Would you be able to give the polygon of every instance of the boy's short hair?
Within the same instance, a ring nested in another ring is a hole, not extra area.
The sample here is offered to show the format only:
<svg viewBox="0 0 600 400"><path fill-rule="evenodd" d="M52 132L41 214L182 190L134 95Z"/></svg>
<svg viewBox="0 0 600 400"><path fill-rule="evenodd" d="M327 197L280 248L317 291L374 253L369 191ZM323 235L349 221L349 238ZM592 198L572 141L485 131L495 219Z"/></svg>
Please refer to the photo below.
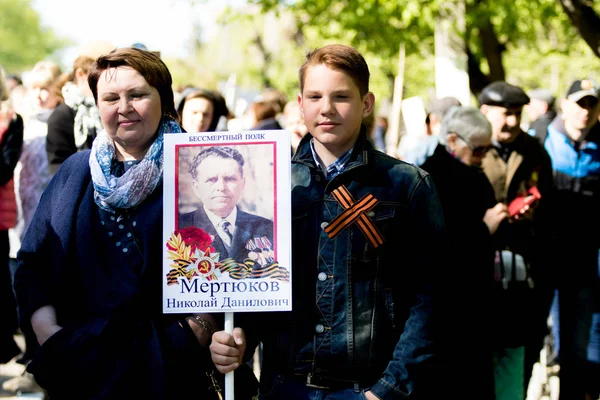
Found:
<svg viewBox="0 0 600 400"><path fill-rule="evenodd" d="M369 92L369 84L370 74L368 66L363 56L357 50L350 46L338 44L331 44L316 49L308 53L304 62L299 71L299 79L301 92L303 91L305 75L308 68L315 65L324 64L330 68L343 71L350 76L359 89L361 97L365 95Z"/></svg>

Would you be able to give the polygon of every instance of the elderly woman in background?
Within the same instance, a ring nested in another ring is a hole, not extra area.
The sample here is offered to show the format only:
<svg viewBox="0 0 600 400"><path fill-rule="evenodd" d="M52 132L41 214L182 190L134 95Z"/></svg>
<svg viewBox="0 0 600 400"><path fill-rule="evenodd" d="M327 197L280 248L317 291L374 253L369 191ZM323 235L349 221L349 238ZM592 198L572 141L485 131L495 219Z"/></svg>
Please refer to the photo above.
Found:
<svg viewBox="0 0 600 400"><path fill-rule="evenodd" d="M104 130L97 137L91 149L77 153L66 160L46 190L19 252L15 286L22 319L30 320L41 347L28 368L52 399L76 398L95 399L181 399L192 394L202 399L209 386L195 380L205 378L209 360L206 348L217 323L212 316L203 314L196 317L162 314L161 280L162 274L162 190L163 134L181 132L174 106L171 75L164 63L154 53L132 48L121 48L99 58L91 67L88 80L100 113Z"/></svg>
<svg viewBox="0 0 600 400"><path fill-rule="evenodd" d="M446 357L455 367L443 376L446 381L440 383L440 387L446 388L466 376L473 377L461 390L460 399L494 399L493 346L491 322L492 313L479 311L491 308L494 260L493 236L502 220L509 216L506 205L497 202L490 182L479 167L491 143L492 127L483 114L476 108L457 106L449 110L442 121L438 138L439 144L421 167L431 175L439 194L449 241L450 257L447 262L447 275L443 276L446 318L443 322L444 326L457 328L446 329L445 338L447 345L442 347L447 350Z"/></svg>

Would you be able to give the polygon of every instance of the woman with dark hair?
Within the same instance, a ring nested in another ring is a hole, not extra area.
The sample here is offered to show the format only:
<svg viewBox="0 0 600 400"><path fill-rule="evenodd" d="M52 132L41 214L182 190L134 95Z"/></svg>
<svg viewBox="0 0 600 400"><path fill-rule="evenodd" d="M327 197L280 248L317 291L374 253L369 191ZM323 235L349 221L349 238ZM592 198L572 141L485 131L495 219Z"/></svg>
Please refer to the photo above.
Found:
<svg viewBox="0 0 600 400"><path fill-rule="evenodd" d="M178 399L189 397L192 390L196 398L208 398L208 385L205 381L210 367L207 349L213 329L218 329L217 321L210 315L178 315L162 313L161 280L162 272L163 134L181 132L174 106L171 75L165 64L154 53L132 48L121 48L101 57L91 66L88 81L105 129L99 133L90 150L78 152L65 161L46 190L19 252L15 286L22 319L30 321L41 347L27 368L52 399L80 398L91 399ZM187 380L193 378L193 390Z"/></svg>
<svg viewBox="0 0 600 400"><path fill-rule="evenodd" d="M223 98L219 93L204 89L194 88L188 88L182 92L181 99L177 105L177 110L181 118L181 125L186 132L209 132L216 131L222 117L229 119L229 111Z"/></svg>

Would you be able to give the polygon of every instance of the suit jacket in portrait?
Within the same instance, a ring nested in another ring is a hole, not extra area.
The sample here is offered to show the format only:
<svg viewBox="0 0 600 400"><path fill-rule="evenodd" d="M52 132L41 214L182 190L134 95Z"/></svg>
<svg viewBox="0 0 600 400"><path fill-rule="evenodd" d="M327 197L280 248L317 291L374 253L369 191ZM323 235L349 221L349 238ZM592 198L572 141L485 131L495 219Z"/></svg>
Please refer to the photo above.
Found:
<svg viewBox="0 0 600 400"><path fill-rule="evenodd" d="M201 228L214 237L212 246L220 253L220 260L231 257L237 262L241 262L248 257L249 250L245 247L249 239L267 237L273 247L273 222L265 218L244 212L238 208L235 224L235 231L233 235L231 246L227 248L206 213L203 207L201 207L192 212L179 215L178 225L178 229L182 229L191 226L195 226Z"/></svg>

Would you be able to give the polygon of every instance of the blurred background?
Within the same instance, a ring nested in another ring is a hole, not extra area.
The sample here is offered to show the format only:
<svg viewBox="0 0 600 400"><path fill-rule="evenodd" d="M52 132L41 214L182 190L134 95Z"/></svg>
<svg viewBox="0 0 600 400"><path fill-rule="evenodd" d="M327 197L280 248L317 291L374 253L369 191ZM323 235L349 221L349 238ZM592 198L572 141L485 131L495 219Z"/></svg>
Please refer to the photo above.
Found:
<svg viewBox="0 0 600 400"><path fill-rule="evenodd" d="M116 46L128 46L137 43L160 53L173 74L175 91L191 85L217 90L225 95L230 110L239 117L264 88L274 87L286 94L289 101L295 99L298 91L297 71L307 50L326 43L339 42L354 45L365 55L372 72L372 88L377 100L376 114L389 114L394 88L401 88L403 98L420 96L426 105L430 99L450 93L464 101L471 94L477 94L489 81L504 80L528 90L540 87L549 88L558 96L566 91L566 85L578 78L597 75L600 70L600 22L597 3L575 0L478 0L454 1L430 0L346 0L334 2L322 0L164 0L158 1L136 0L0 0L0 63L9 74L25 74L38 60L49 59L59 62L67 71L81 48L95 42ZM468 94L457 94L457 85Z"/></svg>

